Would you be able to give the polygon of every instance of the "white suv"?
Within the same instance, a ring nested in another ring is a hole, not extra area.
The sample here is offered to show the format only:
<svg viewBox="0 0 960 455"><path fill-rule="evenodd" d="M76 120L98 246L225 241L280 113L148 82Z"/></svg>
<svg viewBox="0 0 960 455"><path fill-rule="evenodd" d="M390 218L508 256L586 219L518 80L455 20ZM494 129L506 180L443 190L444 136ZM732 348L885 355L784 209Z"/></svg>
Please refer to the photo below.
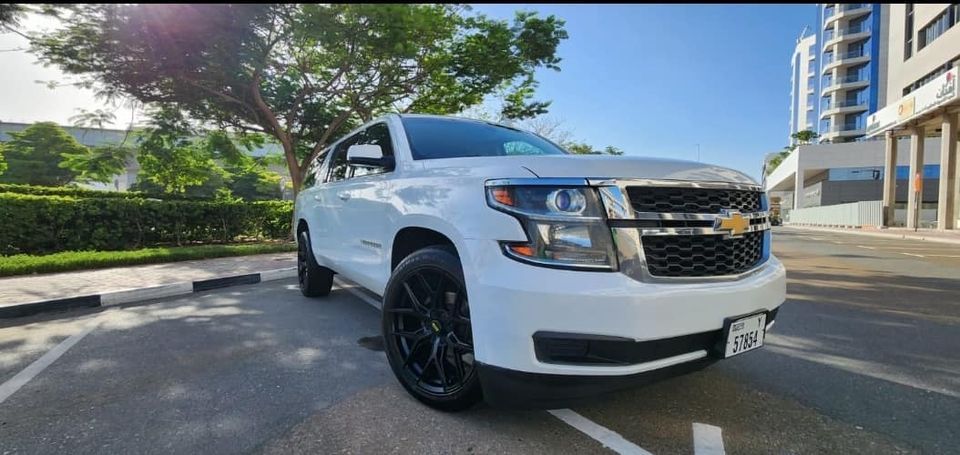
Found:
<svg viewBox="0 0 960 455"><path fill-rule="evenodd" d="M482 398L498 406L547 407L579 400L647 378L678 374L761 346L785 296L785 267L770 253L771 239L766 196L752 179L735 170L692 162L628 157L572 155L540 136L502 125L460 118L417 115L389 115L364 125L336 143L311 166L296 202L299 283L304 296L328 295L335 272L383 297L382 329L387 357L398 380L412 395L429 405L446 410L464 409Z"/></svg>

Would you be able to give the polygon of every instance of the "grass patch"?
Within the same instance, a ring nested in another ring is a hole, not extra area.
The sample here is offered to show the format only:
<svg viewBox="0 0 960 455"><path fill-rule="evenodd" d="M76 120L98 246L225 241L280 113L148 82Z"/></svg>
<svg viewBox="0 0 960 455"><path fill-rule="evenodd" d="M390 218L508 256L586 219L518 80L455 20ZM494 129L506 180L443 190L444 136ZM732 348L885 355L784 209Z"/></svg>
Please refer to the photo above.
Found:
<svg viewBox="0 0 960 455"><path fill-rule="evenodd" d="M257 243L253 244L231 244L176 247L160 247L123 251L69 251L46 255L32 255L22 254L7 256L0 256L0 277L38 273L45 273L104 268L120 266L171 262L233 256L238 256L296 251L296 246L292 243Z"/></svg>

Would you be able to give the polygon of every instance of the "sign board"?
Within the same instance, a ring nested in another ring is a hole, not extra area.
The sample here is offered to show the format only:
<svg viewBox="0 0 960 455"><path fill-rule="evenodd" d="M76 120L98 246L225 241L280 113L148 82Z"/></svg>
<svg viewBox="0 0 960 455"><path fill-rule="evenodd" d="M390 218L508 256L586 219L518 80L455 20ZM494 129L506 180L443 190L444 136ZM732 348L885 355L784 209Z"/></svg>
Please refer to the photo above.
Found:
<svg viewBox="0 0 960 455"><path fill-rule="evenodd" d="M937 108L954 101L960 98L960 79L958 79L958 68L955 67L909 94L909 96L889 105L869 116L865 134L869 137L879 134L903 124Z"/></svg>

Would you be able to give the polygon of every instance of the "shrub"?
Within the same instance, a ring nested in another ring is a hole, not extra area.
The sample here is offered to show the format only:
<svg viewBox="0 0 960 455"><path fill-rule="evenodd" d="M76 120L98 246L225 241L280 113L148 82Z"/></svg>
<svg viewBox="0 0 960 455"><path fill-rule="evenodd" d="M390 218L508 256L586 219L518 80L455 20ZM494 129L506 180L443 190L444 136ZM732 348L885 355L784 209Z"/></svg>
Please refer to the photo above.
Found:
<svg viewBox="0 0 960 455"><path fill-rule="evenodd" d="M104 198L137 199L151 198L167 200L185 200L200 201L211 200L211 198L206 198L166 194L157 194L133 191L119 192L94 190L71 187L59 186L45 186L18 184L8 184L0 183L0 193L12 193L45 196L61 196L83 198Z"/></svg>
<svg viewBox="0 0 960 455"><path fill-rule="evenodd" d="M7 255L22 253L34 254L74 250L126 250L151 246L178 245L201 243L223 243L252 238L283 239L289 236L293 204L289 201L191 201L112 197L100 198L86 198L0 193L0 254Z"/></svg>
<svg viewBox="0 0 960 455"><path fill-rule="evenodd" d="M34 255L26 255L0 256L0 277L5 276L93 269L131 265L158 263L235 256L296 251L295 243L255 243L253 244L206 245L181 247L162 247L123 251L70 251L38 256Z"/></svg>

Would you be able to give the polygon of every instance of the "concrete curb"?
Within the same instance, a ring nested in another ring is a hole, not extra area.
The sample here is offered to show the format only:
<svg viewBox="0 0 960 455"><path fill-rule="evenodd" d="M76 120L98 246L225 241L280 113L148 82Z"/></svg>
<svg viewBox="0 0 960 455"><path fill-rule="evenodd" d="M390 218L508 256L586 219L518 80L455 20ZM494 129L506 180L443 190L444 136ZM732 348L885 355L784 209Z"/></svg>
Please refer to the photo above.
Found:
<svg viewBox="0 0 960 455"><path fill-rule="evenodd" d="M960 239L941 238L937 237L919 236L913 236L904 234L900 234L892 232L879 232L856 230L834 229L800 225L785 224L784 227L813 231L833 233L837 233L884 238L925 241L938 243L960 245Z"/></svg>
<svg viewBox="0 0 960 455"><path fill-rule="evenodd" d="M6 319L27 316L50 311L59 311L75 308L86 308L105 307L162 298L177 296L238 285L253 284L262 282L289 278L297 276L296 267L291 267L233 276L226 276L194 281L181 282L156 286L128 289L95 294L30 302L0 307L0 319Z"/></svg>

